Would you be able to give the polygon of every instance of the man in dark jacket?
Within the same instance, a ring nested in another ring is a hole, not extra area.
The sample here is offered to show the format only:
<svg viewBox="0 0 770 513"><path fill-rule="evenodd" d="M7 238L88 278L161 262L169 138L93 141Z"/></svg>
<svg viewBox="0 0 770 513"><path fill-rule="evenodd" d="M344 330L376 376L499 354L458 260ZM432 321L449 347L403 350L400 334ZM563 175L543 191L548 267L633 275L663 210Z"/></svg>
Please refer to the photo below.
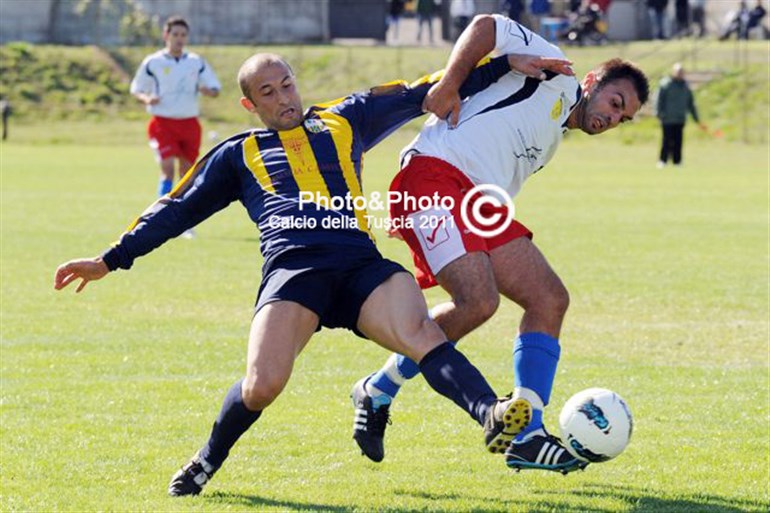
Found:
<svg viewBox="0 0 770 513"><path fill-rule="evenodd" d="M662 128L662 143L658 168L664 168L670 155L674 165L678 167L681 163L681 154L683 139L683 131L688 111L701 128L705 127L699 120L692 93L684 77L684 69L680 63L676 63L673 67L671 76L661 80L656 103L656 113L661 122Z"/></svg>

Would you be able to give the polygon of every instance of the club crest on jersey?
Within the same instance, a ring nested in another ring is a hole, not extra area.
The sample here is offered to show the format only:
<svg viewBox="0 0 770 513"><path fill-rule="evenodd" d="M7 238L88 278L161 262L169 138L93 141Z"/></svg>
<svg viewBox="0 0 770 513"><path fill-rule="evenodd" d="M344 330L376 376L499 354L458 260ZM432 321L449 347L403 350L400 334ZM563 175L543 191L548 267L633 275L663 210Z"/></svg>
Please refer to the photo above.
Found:
<svg viewBox="0 0 770 513"><path fill-rule="evenodd" d="M304 123L305 128L310 132L316 134L323 132L325 128L323 121L319 119L314 119L306 119Z"/></svg>
<svg viewBox="0 0 770 513"><path fill-rule="evenodd" d="M290 138L283 139L283 144L285 148L291 152L296 155L300 155L302 151L304 143L302 139L295 137Z"/></svg>
<svg viewBox="0 0 770 513"><path fill-rule="evenodd" d="M560 116L562 112L563 106L563 99L560 97L554 104L550 113L550 116L552 120L557 120Z"/></svg>
<svg viewBox="0 0 770 513"><path fill-rule="evenodd" d="M165 66L161 69L163 69L163 73L164 75L168 75L171 71L171 67L167 66Z"/></svg>

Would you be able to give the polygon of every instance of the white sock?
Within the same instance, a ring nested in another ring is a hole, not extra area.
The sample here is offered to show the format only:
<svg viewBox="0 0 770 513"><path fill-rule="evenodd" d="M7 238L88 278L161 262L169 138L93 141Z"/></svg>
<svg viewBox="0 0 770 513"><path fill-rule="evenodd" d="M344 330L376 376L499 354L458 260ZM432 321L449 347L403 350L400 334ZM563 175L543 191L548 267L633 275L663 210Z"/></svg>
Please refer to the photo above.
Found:
<svg viewBox="0 0 770 513"><path fill-rule="evenodd" d="M515 387L513 393L513 399L524 399L528 401L533 409L544 410L544 404L542 400L538 394L532 390L528 388L524 387Z"/></svg>
<svg viewBox="0 0 770 513"><path fill-rule="evenodd" d="M214 469L212 465L210 465L204 458L199 455L199 459L204 470L208 475L211 475L214 471Z"/></svg>

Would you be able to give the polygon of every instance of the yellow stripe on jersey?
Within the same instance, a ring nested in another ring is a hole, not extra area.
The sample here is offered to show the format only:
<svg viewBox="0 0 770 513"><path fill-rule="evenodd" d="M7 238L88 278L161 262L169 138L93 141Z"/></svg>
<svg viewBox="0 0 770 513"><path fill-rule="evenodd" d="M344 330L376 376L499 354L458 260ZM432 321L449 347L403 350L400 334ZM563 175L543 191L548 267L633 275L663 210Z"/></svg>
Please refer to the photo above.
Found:
<svg viewBox="0 0 770 513"><path fill-rule="evenodd" d="M329 101L324 103L314 104L314 106L319 108L326 109L330 108L336 105L337 105L346 99L348 97L341 97L334 100Z"/></svg>
<svg viewBox="0 0 770 513"><path fill-rule="evenodd" d="M431 74L423 76L410 84L410 87L414 88L420 85L427 83L436 83L441 79L444 74L445 70L442 69Z"/></svg>
<svg viewBox="0 0 770 513"><path fill-rule="evenodd" d="M443 69L422 77L411 83L409 86L413 88L426 83L435 83L439 81L443 76L446 70ZM486 56L479 61L476 65L475 68L482 66L492 61L490 56Z"/></svg>
<svg viewBox="0 0 770 513"><path fill-rule="evenodd" d="M302 125L291 130L279 131L278 133L294 178L300 191L313 193L313 197L324 197L330 200L330 194L326 183L321 173L314 152Z"/></svg>
<svg viewBox="0 0 770 513"><path fill-rule="evenodd" d="M490 62L491 60L491 56L488 55L480 60L476 65L475 68L477 68L486 64Z"/></svg>
<svg viewBox="0 0 770 513"><path fill-rule="evenodd" d="M243 153L244 161L246 165L255 177L263 190L268 193L275 194L275 189L264 162L262 158L257 140L256 135L252 135L245 139L243 145Z"/></svg>
<svg viewBox="0 0 770 513"><path fill-rule="evenodd" d="M342 172L347 186L350 192L352 199L363 196L359 181L356 175L354 165L351 157L352 153L353 135L352 129L348 121L343 117L337 114L327 111L319 111L318 114L328 128L333 140ZM356 209L355 213L359 228L368 234L373 241L375 240L374 236L369 227L366 217L367 213L365 208L360 209Z"/></svg>
<svg viewBox="0 0 770 513"><path fill-rule="evenodd" d="M166 195L159 198L138 217L126 228L125 232L130 232L137 226L142 218L152 213L156 212L163 206L169 203L171 199L177 198L183 195L193 183L195 178L203 168L204 160L199 160L192 166L172 190ZM114 242L113 246L117 244L119 242Z"/></svg>
<svg viewBox="0 0 770 513"><path fill-rule="evenodd" d="M173 189L169 193L170 198L177 198L184 194L192 183L194 178L203 167L203 161L199 160L188 170Z"/></svg>

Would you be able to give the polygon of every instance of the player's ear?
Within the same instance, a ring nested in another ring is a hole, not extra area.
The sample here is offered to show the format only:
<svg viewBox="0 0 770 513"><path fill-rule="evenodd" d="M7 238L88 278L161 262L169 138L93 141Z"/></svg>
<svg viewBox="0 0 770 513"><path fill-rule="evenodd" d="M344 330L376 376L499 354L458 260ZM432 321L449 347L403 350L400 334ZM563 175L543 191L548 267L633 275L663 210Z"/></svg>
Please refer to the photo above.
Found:
<svg viewBox="0 0 770 513"><path fill-rule="evenodd" d="M597 81L597 73L594 71L589 71L585 76L582 82L582 88L584 93L589 93L595 88Z"/></svg>
<svg viewBox="0 0 770 513"><path fill-rule="evenodd" d="M240 99L240 103L243 107L243 108L252 113L257 113L256 108L252 101L249 99L245 97L241 97Z"/></svg>

